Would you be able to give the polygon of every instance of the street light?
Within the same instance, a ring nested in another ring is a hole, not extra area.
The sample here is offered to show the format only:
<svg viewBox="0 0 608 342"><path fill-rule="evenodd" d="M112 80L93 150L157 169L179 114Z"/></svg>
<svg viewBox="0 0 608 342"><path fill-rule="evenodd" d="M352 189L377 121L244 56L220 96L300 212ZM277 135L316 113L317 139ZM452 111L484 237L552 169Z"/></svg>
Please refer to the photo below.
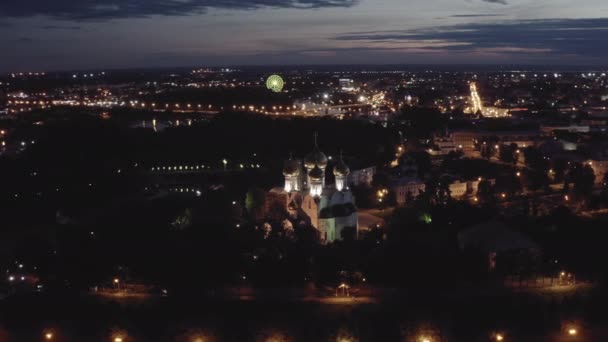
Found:
<svg viewBox="0 0 608 342"><path fill-rule="evenodd" d="M344 296L345 294L348 298L350 296L349 292L349 288L351 288L345 283L341 283L336 290L336 296L338 296L338 290L342 289L343 293Z"/></svg>
<svg viewBox="0 0 608 342"><path fill-rule="evenodd" d="M45 340L49 341L53 339L53 333L51 332L46 332L44 335Z"/></svg>

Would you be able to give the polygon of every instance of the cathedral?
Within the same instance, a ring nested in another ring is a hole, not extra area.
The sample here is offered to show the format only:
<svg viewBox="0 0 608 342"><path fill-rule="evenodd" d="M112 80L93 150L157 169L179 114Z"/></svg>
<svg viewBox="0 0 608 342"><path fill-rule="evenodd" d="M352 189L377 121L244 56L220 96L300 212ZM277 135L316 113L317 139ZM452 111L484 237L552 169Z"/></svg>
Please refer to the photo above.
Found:
<svg viewBox="0 0 608 342"><path fill-rule="evenodd" d="M283 187L274 188L267 193L267 213L272 216L287 214L292 221L309 224L318 230L322 241L331 242L342 238L342 231L346 228L354 228L355 235L358 227L357 210L353 195L348 186L347 180L350 170L341 157L333 167L332 171L335 178L335 184L326 185L326 174L328 166L328 158L318 147L315 135L315 142L313 151L306 156L303 161L290 157L284 164L283 173L285 182Z"/></svg>

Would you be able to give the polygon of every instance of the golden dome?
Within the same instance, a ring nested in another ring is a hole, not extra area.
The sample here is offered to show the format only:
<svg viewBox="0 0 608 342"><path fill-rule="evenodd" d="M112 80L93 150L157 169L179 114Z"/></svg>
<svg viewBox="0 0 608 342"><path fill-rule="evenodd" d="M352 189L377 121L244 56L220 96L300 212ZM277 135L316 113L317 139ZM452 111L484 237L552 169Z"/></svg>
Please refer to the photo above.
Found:
<svg viewBox="0 0 608 342"><path fill-rule="evenodd" d="M311 181L321 181L323 178L324 177L324 173L322 169L318 166L314 166L314 167L308 174Z"/></svg>
<svg viewBox="0 0 608 342"><path fill-rule="evenodd" d="M349 167L346 165L342 159L340 159L340 160L335 166L333 170L334 175L337 176L341 176L345 177L349 175L350 171Z"/></svg>
<svg viewBox="0 0 608 342"><path fill-rule="evenodd" d="M286 176L298 176L300 172L300 166L297 160L293 159L290 158L289 160L285 161L283 171L283 175Z"/></svg>
<svg viewBox="0 0 608 342"><path fill-rule="evenodd" d="M326 155L320 151L318 147L317 140L318 135L315 131L314 138L314 150L305 157L304 161L304 165L307 169L311 169L317 166L322 169L326 168L328 163L328 159Z"/></svg>
<svg viewBox="0 0 608 342"><path fill-rule="evenodd" d="M317 166L322 169L326 168L328 161L328 159L325 154L320 151L316 146L314 150L305 157L305 159L304 164L307 169L311 169Z"/></svg>

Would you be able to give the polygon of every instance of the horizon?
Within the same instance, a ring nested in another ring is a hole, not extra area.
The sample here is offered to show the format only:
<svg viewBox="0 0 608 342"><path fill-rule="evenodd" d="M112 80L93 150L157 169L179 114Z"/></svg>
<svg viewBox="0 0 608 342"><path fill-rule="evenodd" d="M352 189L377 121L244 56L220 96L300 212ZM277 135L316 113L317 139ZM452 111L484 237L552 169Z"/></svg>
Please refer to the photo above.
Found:
<svg viewBox="0 0 608 342"><path fill-rule="evenodd" d="M428 68L430 72L460 72L464 73L475 72L528 72L557 71L561 72L602 71L608 70L608 65L580 64L567 65L558 64L552 65L530 64L494 64L490 63L484 64L476 63L464 64L396 64L392 63L380 64L355 63L351 64L329 64L275 64L209 65L185 65L107 68L101 67L76 69L72 69L18 70L0 70L0 75L5 76L32 73L56 73L54 74L104 71L109 72L151 72L164 70L169 71L189 71L202 68L217 69L229 69L236 72L256 71L266 69L282 72L280 69L300 70L311 69L322 70L328 68L339 68L343 70L332 70L338 72L383 71L394 71L411 72L422 71L418 69ZM376 68L371 70L367 70L363 68ZM399 68L393 70L390 68Z"/></svg>

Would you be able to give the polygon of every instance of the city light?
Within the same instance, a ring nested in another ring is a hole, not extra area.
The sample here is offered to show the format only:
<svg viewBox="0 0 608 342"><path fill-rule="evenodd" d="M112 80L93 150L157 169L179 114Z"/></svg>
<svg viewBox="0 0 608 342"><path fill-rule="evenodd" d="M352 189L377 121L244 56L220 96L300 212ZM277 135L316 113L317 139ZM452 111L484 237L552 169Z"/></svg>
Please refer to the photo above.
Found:
<svg viewBox="0 0 608 342"><path fill-rule="evenodd" d="M471 81L470 88L470 94L473 105L473 114L480 113L483 115L484 110L482 102L478 92L477 89L476 83L472 82Z"/></svg>
<svg viewBox="0 0 608 342"><path fill-rule="evenodd" d="M417 68L327 67L265 66L234 70L211 67L191 71L183 69L121 73L105 79L98 73L54 73L48 82L18 74L14 84L0 83L0 149L6 193L0 196L9 209L54 221L61 238L81 248L66 250L53 234L32 228L31 219L7 216L12 230L35 234L32 247L8 251L3 264L5 293L34 292L54 296L54 279L74 279L57 285L90 284L86 296L129 302L147 298L154 304L160 296L203 297L249 301L272 297L349 306L370 303L381 306L396 293L426 289L438 312L446 310L442 294L472 283L471 304L487 301L487 325L447 323L445 317L390 320L388 329L410 342L439 342L458 335L484 341L541 340L583 340L596 336L602 322L582 321L578 300L532 308L546 315L537 331L515 328L521 319L498 298L483 296L497 290L515 300L576 295L593 304L605 267L599 238L608 208L605 198L608 183L607 130L608 78L596 71L543 75L515 67L511 71L421 70ZM26 335L35 339L58 341L81 332L49 324L62 318L52 317ZM154 332L120 330L98 326L101 340L127 342ZM162 338L198 342L216 341L215 335L180 328ZM86 113L86 126L69 125L50 135L57 122L72 121L71 113ZM269 342L265 329L254 324L240 338ZM344 338L316 329L305 340L359 340L352 335ZM99 265L83 272L57 273L63 269L77 269L92 251ZM185 317L184 325L210 324L223 337L227 328L243 325L238 319L225 327ZM326 135L318 146L308 136L314 129ZM38 261L49 259L67 263L61 270ZM402 258L401 267L393 267L402 250L420 258ZM303 339L299 326L282 340ZM340 45L364 44L359 38L335 41ZM213 307L200 307L197 300L191 304L205 317ZM225 232L205 234L205 226L226 228ZM512 54L509 48L477 56ZM234 250L234 256L221 264L222 255ZM351 263L344 252L355 253L364 247ZM286 55L278 53L270 58L273 64ZM343 149L349 151L344 161L336 154ZM182 325L167 316L166 326ZM395 289L383 290L383 284L399 284ZM78 132L62 137L65 128ZM312 63L326 60L313 54ZM343 87L343 76L354 84ZM477 21L463 15L457 21ZM475 281L493 274L492 281ZM53 158L53 153L66 154L66 158ZM579 225L585 231L568 233ZM134 225L129 233L118 228ZM298 59L309 59L303 51ZM292 159L291 150L301 155Z"/></svg>

